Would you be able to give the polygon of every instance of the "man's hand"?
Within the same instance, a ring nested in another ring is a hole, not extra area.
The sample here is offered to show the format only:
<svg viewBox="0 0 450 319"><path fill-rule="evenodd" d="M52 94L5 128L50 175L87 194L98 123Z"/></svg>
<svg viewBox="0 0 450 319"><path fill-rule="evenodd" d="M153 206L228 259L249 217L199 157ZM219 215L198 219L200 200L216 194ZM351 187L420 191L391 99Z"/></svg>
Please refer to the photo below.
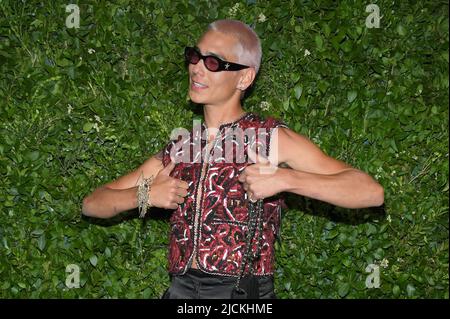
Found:
<svg viewBox="0 0 450 319"><path fill-rule="evenodd" d="M285 190L286 185L285 182L285 169L279 168L271 163L268 159L256 154L256 153L249 148L248 153L249 156L255 164L248 165L240 175L238 179L243 185L244 188L247 192L249 200L254 201L272 196Z"/></svg>
<svg viewBox="0 0 450 319"><path fill-rule="evenodd" d="M175 164L172 160L169 165L168 165L158 173L154 179L149 192L149 195L152 206L168 209L177 209L179 204L184 203L184 198L188 193L188 183L182 180L171 177L169 175L172 170L175 166Z"/></svg>

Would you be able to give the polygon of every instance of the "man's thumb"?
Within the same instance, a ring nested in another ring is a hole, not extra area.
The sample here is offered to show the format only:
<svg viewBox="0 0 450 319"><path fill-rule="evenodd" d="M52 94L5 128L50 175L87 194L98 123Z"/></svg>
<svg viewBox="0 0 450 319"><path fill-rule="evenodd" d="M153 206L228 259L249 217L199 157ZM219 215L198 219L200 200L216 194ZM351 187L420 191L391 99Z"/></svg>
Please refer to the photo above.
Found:
<svg viewBox="0 0 450 319"><path fill-rule="evenodd" d="M162 174L169 176L170 172L172 171L175 166L175 164L172 160L162 171Z"/></svg>
<svg viewBox="0 0 450 319"><path fill-rule="evenodd" d="M258 152L258 154L250 147L248 147L248 151L247 152L250 159L250 160L256 164L260 163L265 164L269 163L269 160L263 156L263 155Z"/></svg>

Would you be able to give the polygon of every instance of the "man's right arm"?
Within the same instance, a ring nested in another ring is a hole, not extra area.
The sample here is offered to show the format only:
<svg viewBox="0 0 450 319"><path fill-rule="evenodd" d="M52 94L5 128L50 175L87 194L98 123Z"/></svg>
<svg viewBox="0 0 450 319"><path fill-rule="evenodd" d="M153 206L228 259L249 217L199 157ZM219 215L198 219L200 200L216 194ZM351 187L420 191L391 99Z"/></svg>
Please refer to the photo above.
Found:
<svg viewBox="0 0 450 319"><path fill-rule="evenodd" d="M138 168L132 172L94 190L91 194L84 198L82 208L82 213L87 216L101 218L110 218L120 213L137 207L137 191L139 182L144 178L157 175L164 167L159 156L153 156L147 160Z"/></svg>

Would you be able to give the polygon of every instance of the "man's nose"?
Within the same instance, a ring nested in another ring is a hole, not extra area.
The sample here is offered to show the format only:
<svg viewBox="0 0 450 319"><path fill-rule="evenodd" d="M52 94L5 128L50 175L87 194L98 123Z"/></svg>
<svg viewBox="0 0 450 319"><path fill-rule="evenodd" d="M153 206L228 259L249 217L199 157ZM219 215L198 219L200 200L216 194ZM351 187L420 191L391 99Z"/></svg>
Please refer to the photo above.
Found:
<svg viewBox="0 0 450 319"><path fill-rule="evenodd" d="M204 74L206 71L207 70L202 59L201 58L197 64L190 64L190 69L191 73L200 75L204 75Z"/></svg>

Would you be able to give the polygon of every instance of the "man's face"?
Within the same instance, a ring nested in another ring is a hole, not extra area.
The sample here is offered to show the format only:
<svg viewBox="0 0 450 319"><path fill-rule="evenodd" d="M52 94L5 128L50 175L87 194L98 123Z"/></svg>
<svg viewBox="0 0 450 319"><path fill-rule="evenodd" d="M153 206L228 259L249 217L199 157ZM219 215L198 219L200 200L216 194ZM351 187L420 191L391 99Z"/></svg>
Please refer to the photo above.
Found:
<svg viewBox="0 0 450 319"><path fill-rule="evenodd" d="M238 102L241 93L237 88L242 71L229 71L211 72L205 66L202 59L196 64L189 64L189 93L191 100L195 103L210 105L222 105L237 97ZM237 42L232 36L215 31L208 31L201 38L197 45L202 55L215 55L225 61L239 63L235 54L235 50Z"/></svg>

